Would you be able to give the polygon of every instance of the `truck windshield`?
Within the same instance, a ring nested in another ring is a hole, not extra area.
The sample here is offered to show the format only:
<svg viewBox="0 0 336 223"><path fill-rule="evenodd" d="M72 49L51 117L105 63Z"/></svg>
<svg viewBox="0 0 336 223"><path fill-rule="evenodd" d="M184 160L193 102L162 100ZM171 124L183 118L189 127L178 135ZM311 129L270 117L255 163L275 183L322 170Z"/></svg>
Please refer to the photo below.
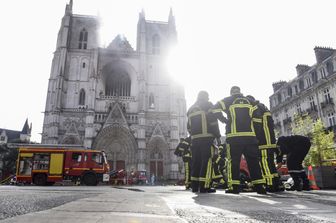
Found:
<svg viewBox="0 0 336 223"><path fill-rule="evenodd" d="M92 160L99 164L103 164L103 155L100 153L92 153Z"/></svg>

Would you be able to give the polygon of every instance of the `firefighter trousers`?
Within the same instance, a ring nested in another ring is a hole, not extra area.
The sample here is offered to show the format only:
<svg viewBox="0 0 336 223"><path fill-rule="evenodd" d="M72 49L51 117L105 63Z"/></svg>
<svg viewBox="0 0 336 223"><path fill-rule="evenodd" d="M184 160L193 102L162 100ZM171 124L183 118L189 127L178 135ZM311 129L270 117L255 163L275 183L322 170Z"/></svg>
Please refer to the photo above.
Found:
<svg viewBox="0 0 336 223"><path fill-rule="evenodd" d="M186 160L188 161L184 161L185 173L185 184L186 188L190 188L191 184L191 173L190 175L191 167L191 160Z"/></svg>
<svg viewBox="0 0 336 223"><path fill-rule="evenodd" d="M191 176L192 188L193 192L197 192L200 190L202 190L210 188L212 169L211 147L213 142L213 138L200 138L196 140L193 140L192 143L191 147L192 155L191 172Z"/></svg>
<svg viewBox="0 0 336 223"><path fill-rule="evenodd" d="M262 172L263 176L266 181L266 185L269 187L274 187L272 186L278 187L278 185L274 185L275 182L278 182L277 178L279 177L277 170L275 166L274 158L275 156L275 149L277 148L267 148L263 149L259 149L260 153L261 160L260 163L262 168Z"/></svg>
<svg viewBox="0 0 336 223"><path fill-rule="evenodd" d="M239 188L240 182L240 165L242 154L243 154L247 162L251 180L253 185L258 185L265 184L265 179L263 179L260 165L259 150L257 144L230 144L228 150L227 156L229 161L228 164L228 185L229 189L233 189L235 190Z"/></svg>

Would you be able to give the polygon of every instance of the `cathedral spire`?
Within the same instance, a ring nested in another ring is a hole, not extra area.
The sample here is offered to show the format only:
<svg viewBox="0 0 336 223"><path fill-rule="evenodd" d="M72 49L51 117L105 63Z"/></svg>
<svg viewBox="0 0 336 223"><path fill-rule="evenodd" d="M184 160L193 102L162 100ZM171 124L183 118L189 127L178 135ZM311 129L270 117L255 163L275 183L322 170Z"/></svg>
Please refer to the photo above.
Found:
<svg viewBox="0 0 336 223"><path fill-rule="evenodd" d="M73 0L70 0L69 4L66 4L65 13L67 15L68 15L72 14Z"/></svg>
<svg viewBox="0 0 336 223"><path fill-rule="evenodd" d="M174 26L175 26L175 19L173 15L173 11L171 6L170 8L168 20L168 23Z"/></svg>

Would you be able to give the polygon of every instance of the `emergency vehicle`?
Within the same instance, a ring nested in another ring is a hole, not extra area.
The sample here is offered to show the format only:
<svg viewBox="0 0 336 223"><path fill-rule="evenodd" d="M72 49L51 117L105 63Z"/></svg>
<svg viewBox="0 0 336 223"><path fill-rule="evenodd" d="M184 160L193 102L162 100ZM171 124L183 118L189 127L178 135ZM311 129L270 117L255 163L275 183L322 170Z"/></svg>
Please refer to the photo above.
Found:
<svg viewBox="0 0 336 223"><path fill-rule="evenodd" d="M109 167L105 153L102 151L85 149L83 147L71 145L24 145L18 147L19 149L17 163L16 177L17 183L33 183L37 185L52 185L56 182L60 182L64 180L76 182L79 181L85 185L94 186L101 182L109 182Z"/></svg>

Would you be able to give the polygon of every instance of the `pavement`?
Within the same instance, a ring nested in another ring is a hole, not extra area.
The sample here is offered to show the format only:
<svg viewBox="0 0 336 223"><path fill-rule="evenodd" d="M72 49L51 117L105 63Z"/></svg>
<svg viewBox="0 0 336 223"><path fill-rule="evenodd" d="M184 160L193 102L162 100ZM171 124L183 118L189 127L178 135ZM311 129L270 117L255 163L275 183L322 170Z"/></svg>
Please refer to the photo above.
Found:
<svg viewBox="0 0 336 223"><path fill-rule="evenodd" d="M185 190L180 186L150 186L112 187L108 186L100 187L21 187L18 192L26 193L43 190L47 193L61 192L66 189L70 194L81 191L80 195L89 194L91 195L71 201L49 209L25 214L4 219L1 223L13 222L18 223L54 223L58 222L85 223L91 222L100 223L110 222L125 223L168 223L183 222L200 223L209 222L213 223L226 222L243 223L268 222L319 223L336 222L336 190L331 190L300 192L285 192L277 194L259 195L255 193L242 193L238 195L227 194L223 191L218 191L214 194L195 194Z"/></svg>
<svg viewBox="0 0 336 223"><path fill-rule="evenodd" d="M171 222L169 223L187 222L175 215L175 214L165 203L163 199L157 196L149 196L140 189L121 187L119 188L110 188L108 193L99 194L96 196L82 199L67 203L63 205L50 209L18 216L0 221L2 223L8 222L23 223L31 222L38 223L54 223L65 222L78 223L95 222L103 223L107 222L148 223L162 223Z"/></svg>

